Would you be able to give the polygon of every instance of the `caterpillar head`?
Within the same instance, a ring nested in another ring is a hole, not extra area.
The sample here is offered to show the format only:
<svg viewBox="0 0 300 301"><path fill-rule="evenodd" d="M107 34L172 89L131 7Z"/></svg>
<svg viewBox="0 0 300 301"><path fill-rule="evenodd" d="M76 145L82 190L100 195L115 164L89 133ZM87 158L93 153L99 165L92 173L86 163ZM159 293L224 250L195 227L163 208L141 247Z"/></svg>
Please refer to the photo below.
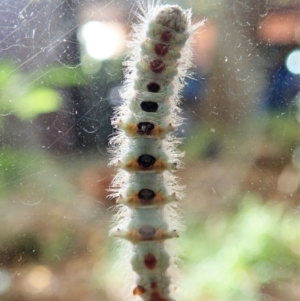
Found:
<svg viewBox="0 0 300 301"><path fill-rule="evenodd" d="M182 33L186 31L187 25L187 17L183 10L179 7L179 6L176 5L172 6L164 6L160 12L158 14L155 20L155 22L167 27L168 27L174 30L178 33Z"/></svg>

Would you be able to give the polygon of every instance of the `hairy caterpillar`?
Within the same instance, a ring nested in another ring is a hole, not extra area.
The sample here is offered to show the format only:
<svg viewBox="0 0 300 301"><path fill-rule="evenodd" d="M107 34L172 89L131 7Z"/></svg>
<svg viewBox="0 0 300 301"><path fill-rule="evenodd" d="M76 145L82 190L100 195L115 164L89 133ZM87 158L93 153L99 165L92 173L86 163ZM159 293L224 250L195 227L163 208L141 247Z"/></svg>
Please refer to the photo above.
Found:
<svg viewBox="0 0 300 301"><path fill-rule="evenodd" d="M190 60L191 56L190 39L200 24L191 25L191 10L182 10L178 5L149 5L142 8L142 14L138 16L141 22L133 28L133 39L130 45L129 59L126 63L125 82L121 94L123 101L122 105L116 109L111 123L117 128L116 133L110 140L110 152L114 154L110 164L118 167L118 172L111 185L112 196L116 198L118 204L113 226L111 233L116 237L122 238L130 242L132 268L136 275L132 290L133 295L139 296L146 301L173 301L170 290L169 266L173 264L176 258L172 247L168 246L168 240L179 236L178 231L181 224L176 212L177 200L182 197L182 188L172 171L177 169L181 162L182 153L176 149L180 140L171 132L183 122L179 115L180 111L178 106L180 99L179 93L183 86L187 70L191 65Z"/></svg>

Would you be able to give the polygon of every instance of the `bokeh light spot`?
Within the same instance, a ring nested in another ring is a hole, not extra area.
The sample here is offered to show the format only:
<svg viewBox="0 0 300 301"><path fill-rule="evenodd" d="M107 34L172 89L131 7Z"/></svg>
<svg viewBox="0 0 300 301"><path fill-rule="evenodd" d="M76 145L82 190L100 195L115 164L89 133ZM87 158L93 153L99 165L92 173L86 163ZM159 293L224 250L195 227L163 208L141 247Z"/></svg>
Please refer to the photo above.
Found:
<svg viewBox="0 0 300 301"><path fill-rule="evenodd" d="M36 266L30 271L24 280L24 285L27 291L31 293L39 293L46 289L46 288L50 286L53 280L53 277L52 273L48 267L44 266Z"/></svg>
<svg viewBox="0 0 300 301"><path fill-rule="evenodd" d="M78 37L80 41L83 45L88 55L94 59L101 61L106 60L120 53L124 49L125 34L120 24L116 23L109 22L89 21L81 26L79 30Z"/></svg>
<svg viewBox="0 0 300 301"><path fill-rule="evenodd" d="M290 72L294 74L300 74L300 49L297 49L293 51L287 56L286 62L286 66L289 71Z"/></svg>

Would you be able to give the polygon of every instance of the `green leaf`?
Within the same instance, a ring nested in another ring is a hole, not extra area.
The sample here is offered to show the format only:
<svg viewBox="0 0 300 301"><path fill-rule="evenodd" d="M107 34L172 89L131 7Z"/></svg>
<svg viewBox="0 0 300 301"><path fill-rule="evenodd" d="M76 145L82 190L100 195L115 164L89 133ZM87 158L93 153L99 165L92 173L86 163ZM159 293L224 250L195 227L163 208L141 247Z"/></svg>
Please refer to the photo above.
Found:
<svg viewBox="0 0 300 301"><path fill-rule="evenodd" d="M1 88L5 87L14 73L14 67L11 63L7 62L0 62L0 86Z"/></svg>
<svg viewBox="0 0 300 301"><path fill-rule="evenodd" d="M89 84L86 75L82 71L80 67L70 67L53 66L48 69L41 69L42 74L37 74L39 75L33 74L31 76L31 81L35 81L34 77L38 79L37 83L39 84L56 86L57 87L83 86Z"/></svg>
<svg viewBox="0 0 300 301"><path fill-rule="evenodd" d="M61 106L62 102L59 93L52 89L48 88L43 88L39 87L32 90L23 95L20 99L16 100L12 103L14 114L20 118L28 119L33 118L40 114L53 112L58 110Z"/></svg>

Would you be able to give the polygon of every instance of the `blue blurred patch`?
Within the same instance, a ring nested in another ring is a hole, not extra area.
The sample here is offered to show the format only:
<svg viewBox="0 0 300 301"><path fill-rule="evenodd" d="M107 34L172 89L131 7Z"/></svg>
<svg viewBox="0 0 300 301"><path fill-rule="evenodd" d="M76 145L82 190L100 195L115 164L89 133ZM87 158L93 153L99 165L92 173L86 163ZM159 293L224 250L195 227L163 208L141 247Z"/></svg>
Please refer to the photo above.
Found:
<svg viewBox="0 0 300 301"><path fill-rule="evenodd" d="M186 78L185 83L186 81L186 84L183 89L182 94L184 102L189 102L198 101L204 98L205 95L207 90L207 84L208 80L207 76L201 73L195 73L194 72L192 80L191 78Z"/></svg>
<svg viewBox="0 0 300 301"><path fill-rule="evenodd" d="M300 90L300 76L290 73L284 63L278 67L269 71L267 74L268 78L268 84L266 88L266 107L271 110L276 109L285 109L294 98Z"/></svg>

